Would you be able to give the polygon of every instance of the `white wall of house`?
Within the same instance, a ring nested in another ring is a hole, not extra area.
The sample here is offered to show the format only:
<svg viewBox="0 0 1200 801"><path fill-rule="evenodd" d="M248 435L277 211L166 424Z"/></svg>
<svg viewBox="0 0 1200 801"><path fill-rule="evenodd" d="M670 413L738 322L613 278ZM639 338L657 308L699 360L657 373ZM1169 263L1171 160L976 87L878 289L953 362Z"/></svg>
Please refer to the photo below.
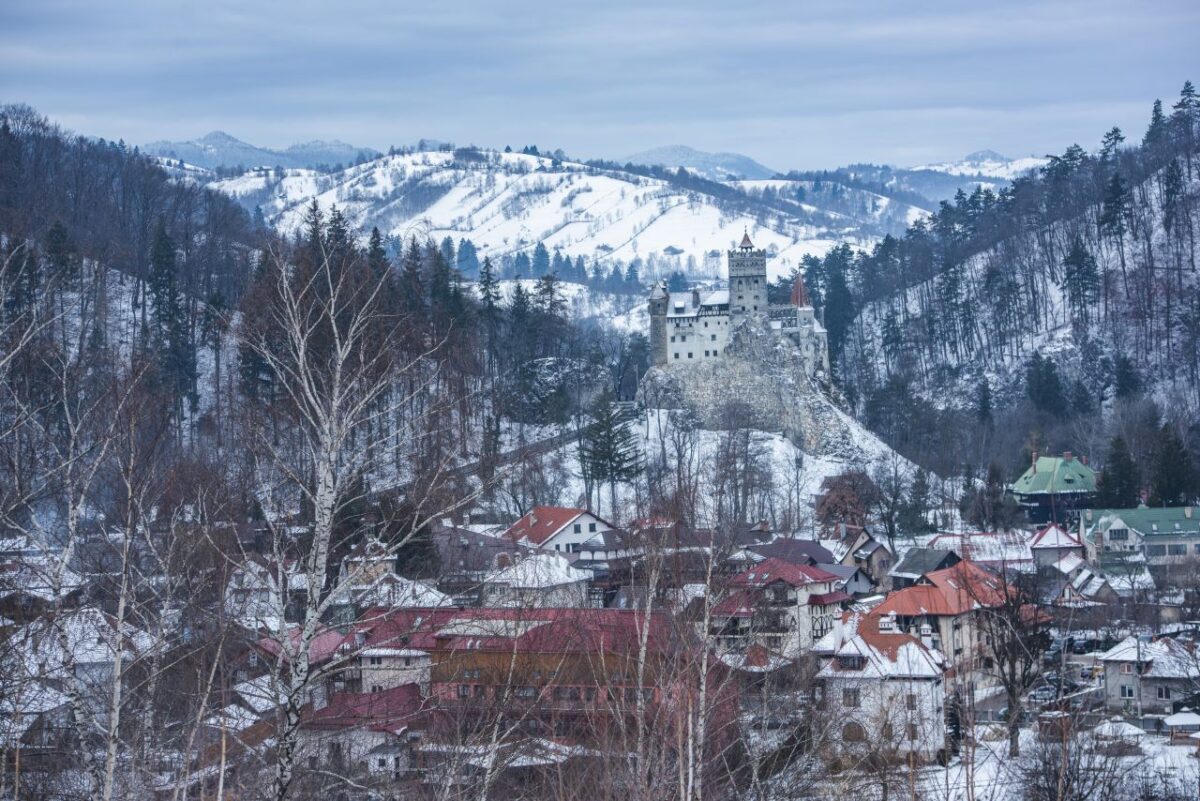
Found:
<svg viewBox="0 0 1200 801"><path fill-rule="evenodd" d="M577 552L579 545L585 542L600 532L611 530L609 525L590 513L584 512L545 541L540 547L545 550L556 551L563 553Z"/></svg>
<svg viewBox="0 0 1200 801"><path fill-rule="evenodd" d="M883 678L866 677L856 672L823 676L828 726L825 741L834 752L851 756L861 756L871 753L887 756L905 757L913 753L926 762L935 759L946 742L944 707L945 693L942 678Z"/></svg>

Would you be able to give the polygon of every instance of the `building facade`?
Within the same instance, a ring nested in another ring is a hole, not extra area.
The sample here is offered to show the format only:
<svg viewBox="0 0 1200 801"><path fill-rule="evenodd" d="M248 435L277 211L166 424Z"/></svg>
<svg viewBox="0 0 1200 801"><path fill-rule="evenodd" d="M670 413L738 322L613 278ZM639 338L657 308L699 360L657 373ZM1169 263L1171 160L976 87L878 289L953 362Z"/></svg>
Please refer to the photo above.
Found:
<svg viewBox="0 0 1200 801"><path fill-rule="evenodd" d="M653 363L658 366L716 360L723 357L730 340L732 329L744 320L758 318L766 322L776 335L789 339L799 350L809 374L829 370L827 338L825 329L817 319L802 281L798 278L792 293L791 304L771 305L768 298L767 251L754 247L747 233L738 247L727 252L728 276L727 288L714 290L693 289L682 292L670 292L662 281L652 288L649 300L650 336Z"/></svg>

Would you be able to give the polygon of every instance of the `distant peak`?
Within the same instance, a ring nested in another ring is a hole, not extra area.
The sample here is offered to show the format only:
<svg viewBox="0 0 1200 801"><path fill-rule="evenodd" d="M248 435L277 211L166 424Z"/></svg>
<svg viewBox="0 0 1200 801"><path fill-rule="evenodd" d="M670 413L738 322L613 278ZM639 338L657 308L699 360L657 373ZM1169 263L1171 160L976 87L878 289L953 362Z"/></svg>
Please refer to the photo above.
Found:
<svg viewBox="0 0 1200 801"><path fill-rule="evenodd" d="M217 130L213 130L202 137L199 141L207 143L225 142L230 143L240 143L242 141L223 131Z"/></svg>
<svg viewBox="0 0 1200 801"><path fill-rule="evenodd" d="M1012 160L994 150L984 149L970 153L965 156L964 161L969 162L999 162L1006 163Z"/></svg>

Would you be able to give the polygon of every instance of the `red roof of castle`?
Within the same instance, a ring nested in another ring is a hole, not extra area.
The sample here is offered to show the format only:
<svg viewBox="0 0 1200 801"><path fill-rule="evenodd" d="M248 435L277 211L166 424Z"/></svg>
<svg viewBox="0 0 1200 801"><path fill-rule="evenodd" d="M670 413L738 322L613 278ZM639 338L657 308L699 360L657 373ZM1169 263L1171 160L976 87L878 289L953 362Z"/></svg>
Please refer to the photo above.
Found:
<svg viewBox="0 0 1200 801"><path fill-rule="evenodd" d="M798 275L793 285L791 296L791 305L798 307L807 307L812 305L809 299L803 277Z"/></svg>

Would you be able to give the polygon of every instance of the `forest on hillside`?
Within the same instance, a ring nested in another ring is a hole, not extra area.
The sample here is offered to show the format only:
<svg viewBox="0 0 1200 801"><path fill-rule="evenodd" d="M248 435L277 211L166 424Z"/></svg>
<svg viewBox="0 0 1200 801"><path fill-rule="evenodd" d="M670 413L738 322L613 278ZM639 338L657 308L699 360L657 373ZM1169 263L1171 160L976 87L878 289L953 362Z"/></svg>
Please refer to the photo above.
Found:
<svg viewBox="0 0 1200 801"><path fill-rule="evenodd" d="M1037 172L998 192L983 189L959 194L899 237L886 237L868 252L843 246L804 264L805 279L828 328L837 381L862 420L907 455L942 474L981 477L991 463L1013 477L1034 451L1075 450L1102 463L1116 435L1132 447L1143 477L1148 476L1165 439L1200 442L1200 286L1196 250L1200 213L1200 100L1189 81L1172 107L1155 100L1145 134L1132 143L1118 127L1105 132L1095 152L1074 144Z"/></svg>

